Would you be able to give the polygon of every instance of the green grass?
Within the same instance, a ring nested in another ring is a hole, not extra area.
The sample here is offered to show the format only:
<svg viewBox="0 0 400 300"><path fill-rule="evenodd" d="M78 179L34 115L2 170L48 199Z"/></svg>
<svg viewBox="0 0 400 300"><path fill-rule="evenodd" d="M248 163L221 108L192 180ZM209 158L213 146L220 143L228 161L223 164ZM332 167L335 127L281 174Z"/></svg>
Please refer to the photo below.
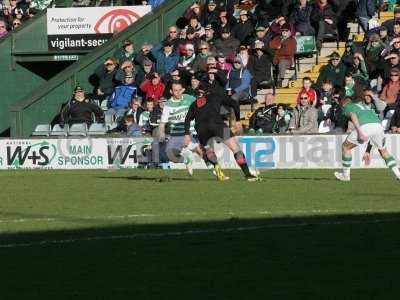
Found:
<svg viewBox="0 0 400 300"><path fill-rule="evenodd" d="M197 172L194 178L187 178L182 171L165 171L125 170L121 171L48 171L0 172L0 263L1 270L0 299L397 299L400 291L397 281L400 268L400 183L395 181L387 170L353 170L351 184L334 181L331 170L263 171L264 182L246 183L237 171L226 172L232 179L221 184L205 171Z"/></svg>

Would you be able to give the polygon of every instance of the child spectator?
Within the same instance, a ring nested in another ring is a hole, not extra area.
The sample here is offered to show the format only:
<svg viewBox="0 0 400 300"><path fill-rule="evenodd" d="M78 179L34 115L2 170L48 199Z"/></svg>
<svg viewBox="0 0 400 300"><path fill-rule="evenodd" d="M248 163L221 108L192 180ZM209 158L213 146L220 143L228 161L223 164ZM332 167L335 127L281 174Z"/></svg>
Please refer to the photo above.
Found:
<svg viewBox="0 0 400 300"><path fill-rule="evenodd" d="M275 120L273 127L273 133L286 133L288 129L290 123L291 115L286 106L282 104L278 104L277 109Z"/></svg>
<svg viewBox="0 0 400 300"><path fill-rule="evenodd" d="M300 98L303 93L305 93L307 94L311 104L314 106L316 106L318 98L317 97L317 92L311 87L313 83L310 77L304 77L303 80L303 86L299 92L297 98L296 102L298 106L300 103Z"/></svg>

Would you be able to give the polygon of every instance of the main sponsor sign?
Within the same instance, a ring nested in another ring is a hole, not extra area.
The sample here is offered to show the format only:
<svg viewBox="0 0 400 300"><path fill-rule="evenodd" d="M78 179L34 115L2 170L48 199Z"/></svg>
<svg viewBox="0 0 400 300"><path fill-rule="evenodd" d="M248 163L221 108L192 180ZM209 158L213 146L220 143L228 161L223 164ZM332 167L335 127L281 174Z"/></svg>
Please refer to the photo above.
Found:
<svg viewBox="0 0 400 300"><path fill-rule="evenodd" d="M135 168L150 161L152 138L85 138L81 139L50 139L0 140L0 169L112 169ZM250 166L262 169L341 168L341 145L346 136L342 135L308 135L306 136L240 136L238 140ZM218 158L223 168L238 168L231 152L222 144L215 143L214 147ZM400 135L387 135L386 142L389 150L398 160L400 151ZM365 145L354 149L353 156L353 167L359 168L363 167L362 158L365 149ZM371 168L380 168L385 167L385 163L380 157L377 150L373 148ZM195 154L194 169L206 169L205 163ZM184 164L171 164L171 168L184 168Z"/></svg>
<svg viewBox="0 0 400 300"><path fill-rule="evenodd" d="M143 16L151 11L151 6L117 6L113 7L90 7L68 8L48 8L47 14L48 49L61 51L66 50L89 50L101 45L111 38L113 34L124 30Z"/></svg>

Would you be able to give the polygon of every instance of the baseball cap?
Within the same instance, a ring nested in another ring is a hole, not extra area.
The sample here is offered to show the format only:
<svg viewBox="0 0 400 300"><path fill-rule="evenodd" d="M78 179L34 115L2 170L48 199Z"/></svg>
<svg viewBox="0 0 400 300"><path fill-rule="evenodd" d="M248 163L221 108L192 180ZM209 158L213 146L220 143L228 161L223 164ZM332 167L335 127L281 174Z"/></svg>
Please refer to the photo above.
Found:
<svg viewBox="0 0 400 300"><path fill-rule="evenodd" d="M267 30L266 29L265 27L261 26L260 26L256 28L256 32L263 31Z"/></svg>

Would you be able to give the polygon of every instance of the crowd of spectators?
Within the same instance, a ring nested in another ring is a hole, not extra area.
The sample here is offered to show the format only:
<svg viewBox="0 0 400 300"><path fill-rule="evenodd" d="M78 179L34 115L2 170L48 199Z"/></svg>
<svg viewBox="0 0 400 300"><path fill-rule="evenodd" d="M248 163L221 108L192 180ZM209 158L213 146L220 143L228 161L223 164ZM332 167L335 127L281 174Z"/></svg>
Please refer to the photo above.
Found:
<svg viewBox="0 0 400 300"><path fill-rule="evenodd" d="M130 40L125 40L121 48L99 65L92 77L95 87L93 91L87 91L84 102L89 102L98 107L88 106L84 109L92 109L97 119L113 125L112 132L124 132L135 135L149 133L157 127L165 101L171 97L173 83L178 81L182 84L185 94L195 96L200 83L206 84L213 93L230 96L230 100L243 104L254 103L258 90L275 86L282 87L286 72L292 67L296 48L296 37L303 35L315 35L318 50L322 47L325 36L338 34L341 21L352 6L360 26L365 32L365 41L359 44L348 39L343 55L335 51L329 56L329 63L321 68L316 83L307 77L303 79L303 85L293 99L296 104L294 108L280 103L279 95L267 94L263 102L250 118L249 132L254 134L277 133L299 134L312 133L344 132L352 128L342 116L341 101L345 98L362 97L367 105L379 114L388 131L400 132L400 107L398 99L400 68L399 64L400 46L400 10L396 9L392 19L377 27L375 22L380 5L379 1L361 0L332 1L322 0L310 1L302 0L264 1L246 0L234 1L208 0L204 5L194 2L168 31L164 39L156 45L146 43L139 45ZM76 98L77 89L72 100L64 108L61 122L70 124L83 119L71 115L72 108L80 103ZM229 117L229 109L221 106L221 114ZM92 117L83 121L89 124L93 121ZM99 106L103 108L104 113L98 110Z"/></svg>

